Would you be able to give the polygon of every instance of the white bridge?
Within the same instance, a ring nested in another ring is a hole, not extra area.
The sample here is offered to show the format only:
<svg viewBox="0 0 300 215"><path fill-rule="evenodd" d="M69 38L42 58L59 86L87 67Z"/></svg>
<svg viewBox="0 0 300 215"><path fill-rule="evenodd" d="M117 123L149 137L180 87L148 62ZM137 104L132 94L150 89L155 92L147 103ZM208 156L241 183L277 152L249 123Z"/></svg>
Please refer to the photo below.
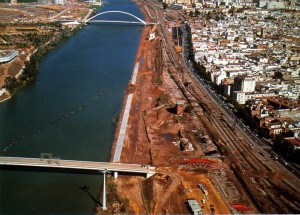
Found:
<svg viewBox="0 0 300 215"><path fill-rule="evenodd" d="M148 25L152 25L156 23L148 23L143 20L140 18L130 13L122 11L106 11L97 14L89 18L84 21L86 23L118 23L133 24ZM132 17L137 21L132 21L114 20L94 20L94 18L104 14L108 14L111 13L119 13L127 15Z"/></svg>
<svg viewBox="0 0 300 215"><path fill-rule="evenodd" d="M134 164L119 163L103 162L88 161L68 160L63 160L55 158L36 158L14 157L6 157L0 156L0 165L13 166L35 167L65 169L89 170L93 170L97 171L106 170L114 173L115 179L118 175L118 172L145 174L147 178L155 174L155 168L148 165Z"/></svg>

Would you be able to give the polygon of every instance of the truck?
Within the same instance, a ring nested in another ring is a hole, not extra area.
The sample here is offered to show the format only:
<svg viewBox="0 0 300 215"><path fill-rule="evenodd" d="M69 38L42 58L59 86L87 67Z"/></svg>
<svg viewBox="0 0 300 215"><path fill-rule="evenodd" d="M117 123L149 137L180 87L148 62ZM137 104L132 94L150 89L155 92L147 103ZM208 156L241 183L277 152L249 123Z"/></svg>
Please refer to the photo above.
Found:
<svg viewBox="0 0 300 215"><path fill-rule="evenodd" d="M206 188L203 184L198 184L198 186L202 191L204 195L208 195L208 192Z"/></svg>

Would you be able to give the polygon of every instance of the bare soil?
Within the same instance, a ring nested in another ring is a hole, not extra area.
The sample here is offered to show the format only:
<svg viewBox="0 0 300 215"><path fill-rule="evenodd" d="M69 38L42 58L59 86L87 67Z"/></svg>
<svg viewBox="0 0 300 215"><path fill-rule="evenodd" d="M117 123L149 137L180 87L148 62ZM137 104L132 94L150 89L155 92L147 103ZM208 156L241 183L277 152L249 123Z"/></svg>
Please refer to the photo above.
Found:
<svg viewBox="0 0 300 215"><path fill-rule="evenodd" d="M187 199L192 198L196 199L200 205L203 198L203 194L196 184L201 183L207 187L209 194L209 199L206 203L201 205L205 213L211 213L211 207L217 213L230 213L228 208L210 181L206 176L206 172L192 171L186 171L181 169L180 165L186 158L199 157L202 153L198 141L192 130L201 128L201 125L193 113L185 113L181 116L176 115L176 102L184 98L168 72L158 67L156 58L160 57L159 50L160 38L150 41L146 39L151 27L145 27L142 33L140 45L135 62L140 62L136 85L133 86L129 85L127 91L133 94L133 99L121 156L121 162L128 163L133 163L148 164L156 166L159 173L147 179L135 176L119 176L115 181L118 186L118 194L123 197L128 197L130 205L127 213L142 214L186 214L191 213L185 203ZM194 151L183 151L173 143L185 137L194 147ZM115 145L118 135L118 130L120 126L119 124L114 143ZM112 156L114 152L114 145L112 148Z"/></svg>

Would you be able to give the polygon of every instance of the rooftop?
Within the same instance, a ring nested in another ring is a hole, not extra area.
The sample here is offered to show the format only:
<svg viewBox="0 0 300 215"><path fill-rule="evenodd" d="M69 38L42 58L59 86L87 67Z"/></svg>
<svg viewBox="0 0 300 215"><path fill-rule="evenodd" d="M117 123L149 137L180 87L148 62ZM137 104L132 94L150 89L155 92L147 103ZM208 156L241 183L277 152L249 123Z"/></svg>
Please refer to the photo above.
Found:
<svg viewBox="0 0 300 215"><path fill-rule="evenodd" d="M285 138L287 141L293 145L300 147L300 140L296 138L292 137L293 138Z"/></svg>

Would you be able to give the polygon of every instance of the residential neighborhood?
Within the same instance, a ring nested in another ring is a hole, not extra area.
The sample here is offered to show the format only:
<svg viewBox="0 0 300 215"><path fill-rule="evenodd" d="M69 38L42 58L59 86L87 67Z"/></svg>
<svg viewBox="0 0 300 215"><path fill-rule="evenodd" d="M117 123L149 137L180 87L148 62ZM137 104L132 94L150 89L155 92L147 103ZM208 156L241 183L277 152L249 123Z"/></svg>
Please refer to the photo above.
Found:
<svg viewBox="0 0 300 215"><path fill-rule="evenodd" d="M289 136L284 140L291 144L286 144L286 148L292 148L293 153L297 152L300 146L300 141L296 139L289 141L291 137L298 138L299 130L300 105L299 101L300 79L300 56L299 47L300 43L299 12L294 11L274 10L233 6L229 8L216 5L212 8L199 8L201 18L195 18L189 21L194 60L199 69L199 73L209 81L226 102L234 104L234 112L243 109L243 117L251 127L263 136L274 141L277 135L281 134Z"/></svg>

